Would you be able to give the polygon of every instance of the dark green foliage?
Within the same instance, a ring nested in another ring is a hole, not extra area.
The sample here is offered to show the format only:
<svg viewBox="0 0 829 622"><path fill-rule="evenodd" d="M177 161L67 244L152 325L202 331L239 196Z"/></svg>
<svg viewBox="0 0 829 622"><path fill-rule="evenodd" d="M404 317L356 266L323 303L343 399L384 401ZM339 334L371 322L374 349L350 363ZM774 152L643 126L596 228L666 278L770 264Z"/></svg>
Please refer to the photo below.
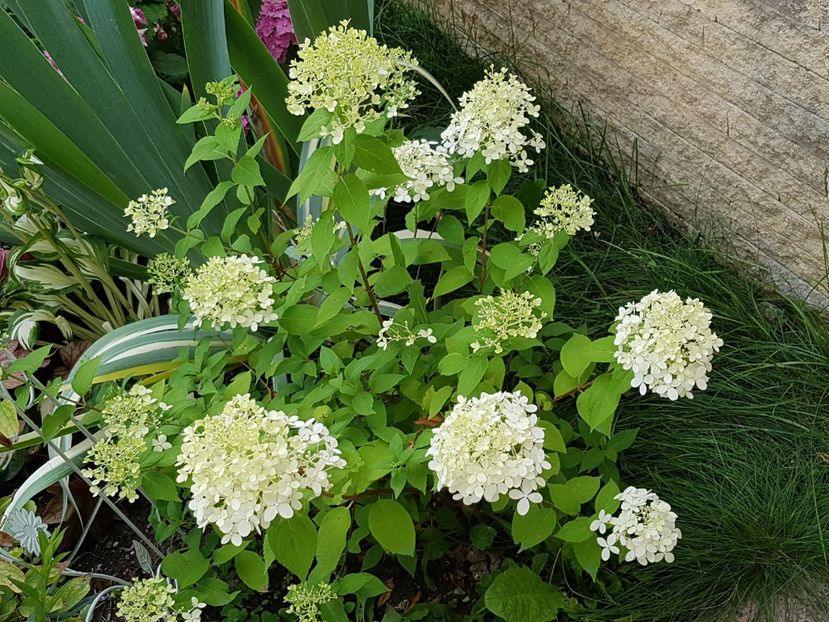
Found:
<svg viewBox="0 0 829 622"><path fill-rule="evenodd" d="M813 619L825 619L829 578L829 464L823 455L828 452L829 330L816 313L746 277L761 271L729 256L726 231L721 239L681 237L660 215L642 208L629 181L635 176L635 157L621 157L603 131L555 105L549 97L545 97L540 122L548 147L543 157L548 184L570 183L595 199L596 217L595 235L576 236L557 263L553 277L567 294L558 301L555 319L586 326L593 337L608 329L619 306L656 288L702 299L715 315L713 327L726 343L716 360L708 391L677 403L657 398L628 398L621 406L617 427L640 429L636 444L624 454L621 464L624 483L653 489L676 509L684 536L676 550L676 563L618 568L616 589L594 601L595 609L585 620L736 620L741 612L754 611L753 620L777 620L802 610L813 612ZM437 29L428 16L397 1L378 2L377 34L384 42L413 50L415 58L457 97L480 77L489 62L504 63L503 59L469 58L460 45ZM406 123L422 128L446 127L451 108L438 92L426 84ZM573 589L590 594L589 579L573 577ZM611 570L599 575L614 586ZM711 223L699 223L698 230L712 230Z"/></svg>

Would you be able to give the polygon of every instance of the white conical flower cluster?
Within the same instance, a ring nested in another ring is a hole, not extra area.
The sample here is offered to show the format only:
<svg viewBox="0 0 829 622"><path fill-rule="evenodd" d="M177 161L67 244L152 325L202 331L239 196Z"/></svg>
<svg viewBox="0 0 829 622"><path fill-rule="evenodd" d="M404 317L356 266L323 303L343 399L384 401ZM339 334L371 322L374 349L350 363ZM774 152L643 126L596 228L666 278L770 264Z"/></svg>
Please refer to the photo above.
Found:
<svg viewBox="0 0 829 622"><path fill-rule="evenodd" d="M648 389L673 401L681 397L693 397L693 388L706 389L713 356L724 343L710 328L712 315L698 299L689 298L684 301L672 290L665 293L655 290L637 302L629 303L618 311L615 341L617 348L615 358L623 368L635 372L631 384L644 395Z"/></svg>
<svg viewBox="0 0 829 622"><path fill-rule="evenodd" d="M499 295L481 297L475 301L476 310L472 326L479 339L470 344L474 353L483 348L493 348L494 354L501 354L507 341L514 338L534 339L543 325L543 321L548 315L540 308L543 301L527 291L518 293L505 289Z"/></svg>
<svg viewBox="0 0 829 622"><path fill-rule="evenodd" d="M529 403L527 398L519 393L500 392L469 399L459 396L457 404L439 427L434 430L427 453L432 458L428 466L436 473L438 488L447 488L454 498L468 505L482 501L496 502L505 493L518 501L517 512L523 515L529 511L530 503L539 503L543 500L537 489L546 483L541 473L550 466L543 448L544 429L537 425L536 406Z"/></svg>
<svg viewBox="0 0 829 622"><path fill-rule="evenodd" d="M464 178L455 176L451 159L445 147L433 141L423 139L406 142L392 150L403 173L410 179L393 189L393 197L395 201L404 203L424 201L430 198L429 192L433 189L445 186L449 192L453 191L456 185L463 183ZM384 197L388 190L387 188L378 188L371 193Z"/></svg>
<svg viewBox="0 0 829 622"><path fill-rule="evenodd" d="M212 257L194 273L188 276L183 294L196 318L196 324L200 325L207 319L217 328L243 326L255 332L260 324L274 321L279 318L273 310L273 284L276 280L258 266L263 262L257 257L241 256Z"/></svg>
<svg viewBox="0 0 829 622"><path fill-rule="evenodd" d="M305 421L280 411L265 410L247 394L234 396L219 414L199 420L183 431L183 442L178 461L178 482L190 481L192 497L188 505L201 528L213 523L223 534L222 543L231 542L237 546L252 533L266 529L276 517L289 518L303 507L303 499L316 497L330 487L328 470L345 466L335 440L324 425L312 419Z"/></svg>
<svg viewBox="0 0 829 622"><path fill-rule="evenodd" d="M589 526L592 530L604 534L610 527L610 532L606 537L598 536L597 541L602 550L601 555L604 561L609 560L611 553L622 555L618 544L626 549L623 559L627 562L636 561L642 565L662 561L671 562L675 559L672 552L681 536L681 532L675 525L677 517L669 504L659 499L658 495L644 488L629 487L614 497L622 502L619 516L611 516L602 511L597 519Z"/></svg>
<svg viewBox="0 0 829 622"><path fill-rule="evenodd" d="M453 114L449 125L441 135L450 154L459 154L465 157L471 157L478 151L484 156L486 163L506 159L521 172L526 172L533 162L528 153L529 149L539 152L546 146L539 133L527 128L532 117L538 117L540 109L526 84L505 69L496 70L491 66L483 79L476 83L470 91L464 93L460 99L461 108Z"/></svg>
<svg viewBox="0 0 829 622"><path fill-rule="evenodd" d="M331 122L320 128L320 137L331 136L334 144L341 142L346 129L352 127L361 134L368 124L383 118L394 118L418 93L415 83L407 74L417 63L408 51L381 45L364 31L352 28L344 21L321 34L312 43L308 38L300 47L297 60L292 61L289 73L291 80L288 85L287 109L291 114L302 115L309 110L325 109L332 114Z"/></svg>

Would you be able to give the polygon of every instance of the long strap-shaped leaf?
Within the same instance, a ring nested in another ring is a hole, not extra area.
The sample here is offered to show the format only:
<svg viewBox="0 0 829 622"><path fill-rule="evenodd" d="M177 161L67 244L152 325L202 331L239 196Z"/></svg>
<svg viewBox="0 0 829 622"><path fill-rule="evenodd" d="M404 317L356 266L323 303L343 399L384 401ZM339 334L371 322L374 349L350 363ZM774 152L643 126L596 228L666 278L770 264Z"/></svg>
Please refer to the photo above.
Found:
<svg viewBox="0 0 829 622"><path fill-rule="evenodd" d="M90 359L100 357L98 372L99 377L139 366L175 359L183 347L192 352L203 339L211 339L210 350L216 351L226 348L231 339L231 335L197 329L190 320L181 331L178 327L178 316L165 315L133 323L115 330L95 342L78 361L70 372L59 399L75 401L80 397L71 389L71 383L80 366ZM53 455L50 460L29 477L20 487L5 513L4 517L12 510L20 507L40 492L69 475L74 469L60 457ZM93 444L89 438L72 447L67 443L72 439L68 436L60 439L60 449L75 462L82 460Z"/></svg>

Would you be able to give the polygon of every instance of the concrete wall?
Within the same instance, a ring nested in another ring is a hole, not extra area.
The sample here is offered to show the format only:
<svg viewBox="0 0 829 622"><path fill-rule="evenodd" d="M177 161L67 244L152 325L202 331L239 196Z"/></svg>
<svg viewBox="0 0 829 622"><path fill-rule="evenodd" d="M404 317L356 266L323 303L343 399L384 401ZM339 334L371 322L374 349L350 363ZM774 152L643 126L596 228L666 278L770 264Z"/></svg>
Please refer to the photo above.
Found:
<svg viewBox="0 0 829 622"><path fill-rule="evenodd" d="M806 295L825 275L821 225L829 219L829 2L825 0L411 0L436 14L440 21L490 49L512 51L526 72L548 81L558 101L569 108L580 102L594 120L606 121L626 152L638 141L639 191L650 202L668 211L680 224L690 227L713 220L731 231L734 244L745 258L768 267L779 286ZM812 301L819 304L827 290L813 294Z"/></svg>

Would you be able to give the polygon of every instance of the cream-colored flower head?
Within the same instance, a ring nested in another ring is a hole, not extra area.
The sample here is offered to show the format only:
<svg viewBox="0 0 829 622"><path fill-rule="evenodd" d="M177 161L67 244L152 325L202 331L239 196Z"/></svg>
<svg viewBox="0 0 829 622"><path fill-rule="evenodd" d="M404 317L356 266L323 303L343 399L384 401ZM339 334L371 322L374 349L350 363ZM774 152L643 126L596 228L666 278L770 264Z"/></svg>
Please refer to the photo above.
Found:
<svg viewBox="0 0 829 622"><path fill-rule="evenodd" d="M148 195L142 195L136 200L130 201L124 214L132 220L127 229L139 236L146 233L151 238L155 237L158 231L169 228L168 210L175 202L168 194L168 188L155 189Z"/></svg>
<svg viewBox="0 0 829 622"><path fill-rule="evenodd" d="M671 506L659 498L655 493L643 488L628 487L614 498L622 502L619 515L611 516L602 511L597 519L590 526L591 530L604 534L609 528L610 532L606 537L598 537L597 542L602 549L601 556L604 561L608 561L611 553L618 554L627 562L637 561L641 565L663 561L674 562L673 551L682 535L676 524L677 514L673 512ZM626 549L623 555L620 546Z"/></svg>
<svg viewBox="0 0 829 622"><path fill-rule="evenodd" d="M673 401L681 397L693 398L693 389L706 390L714 354L724 343L710 328L712 315L698 299L687 298L684 302L673 290L663 293L655 290L637 302L618 309L615 342L617 346L616 359L623 368L635 372L631 384L644 395L648 389Z"/></svg>
<svg viewBox="0 0 829 622"><path fill-rule="evenodd" d="M479 338L470 345L475 353L482 348L493 348L494 353L501 354L506 340L517 337L531 339L535 338L542 327L547 314L540 309L542 300L525 291L519 293L505 290L496 296L485 296L475 301L476 310L472 325Z"/></svg>
<svg viewBox="0 0 829 622"><path fill-rule="evenodd" d="M186 277L191 273L189 262L184 258L179 258L169 253L160 253L148 263L149 283L153 285L156 294L169 293L177 290L181 287Z"/></svg>
<svg viewBox="0 0 829 622"><path fill-rule="evenodd" d="M178 459L178 482L191 482L191 499L188 505L200 528L213 523L222 533L222 543L241 544L243 539L268 527L276 517L289 518L304 506L302 500L317 497L330 487L329 469L345 467L335 440L324 425L312 419L304 421L280 411L270 411L260 406L248 395L237 395L228 402L220 414L199 420L183 432L183 443Z"/></svg>
<svg viewBox="0 0 829 622"><path fill-rule="evenodd" d="M435 428L427 454L432 458L428 465L436 475L438 488L447 488L454 498L468 505L484 500L495 502L504 494L518 501L517 512L522 515L528 513L531 503L539 503L543 500L537 489L546 485L541 473L550 466L543 448L544 430L537 425L536 408L520 393L499 392L470 399L459 397L457 404L439 427Z"/></svg>
<svg viewBox="0 0 829 622"><path fill-rule="evenodd" d="M558 187L552 187L547 190L538 207L533 212L539 217L529 229L544 237L551 238L561 231L566 231L568 235L574 235L580 230L589 231L594 222L594 211L592 207L593 199L572 188L569 183Z"/></svg>
<svg viewBox="0 0 829 622"><path fill-rule="evenodd" d="M320 137L331 136L334 144L341 142L345 129L353 127L357 133L362 133L367 125L381 118L393 118L419 93L409 72L416 63L410 52L381 45L364 31L349 27L348 22L344 21L321 34L312 42L307 39L300 47L297 60L292 61L289 73L290 79L286 101L289 112L296 115L302 115L309 111L324 109L332 114L332 120L320 130Z"/></svg>
<svg viewBox="0 0 829 622"><path fill-rule="evenodd" d="M102 409L104 435L92 448L87 455L87 460L92 466L83 470L83 474L93 482L90 491L96 496L102 494L132 502L138 498L137 490L141 482L140 460L148 449L147 438L157 425L162 410L168 407L153 397L149 389L141 385L134 385L129 392L115 396L107 401Z"/></svg>
<svg viewBox="0 0 829 622"><path fill-rule="evenodd" d="M484 77L459 99L461 108L453 114L449 125L442 136L449 153L470 157L479 152L484 156L486 163L506 159L521 172L526 172L533 163L528 151L540 152L545 146L542 136L528 127L533 117L538 117L540 109L526 84L505 69L496 70L491 66Z"/></svg>
<svg viewBox="0 0 829 622"><path fill-rule="evenodd" d="M233 328L240 326L256 331L261 324L275 321L279 317L273 310L273 284L276 280L258 266L263 262L257 257L241 256L212 257L187 278L183 294L196 318L197 326L208 320L218 329L227 325Z"/></svg>
<svg viewBox="0 0 829 622"><path fill-rule="evenodd" d="M458 184L462 184L464 180L461 176L455 176L450 155L443 146L433 141L423 139L406 142L392 150L403 173L407 176L410 180L390 190L395 201L403 203L414 203L424 200L428 200L430 196L429 192L436 188L445 187L451 192ZM371 192L384 198L389 188L379 188Z"/></svg>
<svg viewBox="0 0 829 622"><path fill-rule="evenodd" d="M329 601L336 600L337 596L329 584L324 583L314 584L306 582L288 586L285 602L290 603L287 612L297 616L298 622L321 622L321 616L320 607Z"/></svg>
<svg viewBox="0 0 829 622"><path fill-rule="evenodd" d="M137 580L121 592L118 604L117 615L127 622L155 622L172 619L176 619L174 595L176 591L163 576Z"/></svg>

